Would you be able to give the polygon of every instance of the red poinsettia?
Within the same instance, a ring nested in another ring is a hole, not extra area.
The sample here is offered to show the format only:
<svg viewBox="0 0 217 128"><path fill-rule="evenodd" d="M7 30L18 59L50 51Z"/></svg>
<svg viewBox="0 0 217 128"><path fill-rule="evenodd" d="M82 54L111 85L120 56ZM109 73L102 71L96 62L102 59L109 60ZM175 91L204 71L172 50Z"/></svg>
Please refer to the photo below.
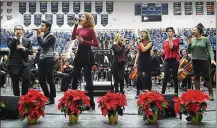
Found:
<svg viewBox="0 0 217 128"><path fill-rule="evenodd" d="M119 115L122 115L123 113L124 106L127 106L126 95L124 94L117 93L111 92L107 92L105 96L100 97L97 99L98 107L100 107L103 115L106 116L108 114L113 114L117 111Z"/></svg>
<svg viewBox="0 0 217 128"><path fill-rule="evenodd" d="M157 111L161 111L168 106L168 102L164 99L163 95L158 92L152 91L148 91L144 93L139 95L138 99L137 104L139 107L139 114L140 114L144 115L146 119L153 115L153 113Z"/></svg>
<svg viewBox="0 0 217 128"><path fill-rule="evenodd" d="M207 105L205 101L209 99L209 96L201 91L202 90L190 90L186 92L181 95L181 97L179 97L173 98L174 103L174 107L176 114L181 113L186 113L184 114L190 113L194 115L198 113L198 112L203 113L207 107Z"/></svg>
<svg viewBox="0 0 217 128"><path fill-rule="evenodd" d="M25 119L26 116L30 116L32 119L36 119L36 120L40 118L40 116L43 116L44 118L45 112L44 114L45 107L46 101L47 103L48 98L42 94L38 91L37 90L29 89L28 94L24 95L19 98L18 107L19 105L19 111L21 119L21 120Z"/></svg>
<svg viewBox="0 0 217 128"><path fill-rule="evenodd" d="M86 106L90 107L90 98L84 94L86 93L86 92L78 90L74 90L70 89L65 92L64 91L64 96L59 100L58 109L58 110L62 110L60 111L65 113L66 116L66 114L70 115L72 114L77 116L80 112L84 110Z"/></svg>

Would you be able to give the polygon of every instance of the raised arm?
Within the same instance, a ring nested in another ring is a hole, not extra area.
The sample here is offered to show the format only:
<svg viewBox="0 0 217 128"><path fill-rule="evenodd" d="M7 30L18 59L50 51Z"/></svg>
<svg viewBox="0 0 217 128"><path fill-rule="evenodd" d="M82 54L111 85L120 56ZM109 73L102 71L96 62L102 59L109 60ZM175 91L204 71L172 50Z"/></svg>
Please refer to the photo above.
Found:
<svg viewBox="0 0 217 128"><path fill-rule="evenodd" d="M43 48L45 48L50 46L54 44L56 40L54 36L52 35L48 35L49 37L48 36L46 40L43 40L41 36L38 36L37 39L39 43L39 45Z"/></svg>
<svg viewBox="0 0 217 128"><path fill-rule="evenodd" d="M149 42L145 47L141 42L140 44L141 50L142 52L146 52L148 50L152 47L152 42Z"/></svg>
<svg viewBox="0 0 217 128"><path fill-rule="evenodd" d="M32 55L33 54L33 50L31 41L29 39L28 41L28 47L25 47L24 52L29 55Z"/></svg>
<svg viewBox="0 0 217 128"><path fill-rule="evenodd" d="M71 38L73 40L75 40L77 35L77 30L78 24L75 24L74 27Z"/></svg>

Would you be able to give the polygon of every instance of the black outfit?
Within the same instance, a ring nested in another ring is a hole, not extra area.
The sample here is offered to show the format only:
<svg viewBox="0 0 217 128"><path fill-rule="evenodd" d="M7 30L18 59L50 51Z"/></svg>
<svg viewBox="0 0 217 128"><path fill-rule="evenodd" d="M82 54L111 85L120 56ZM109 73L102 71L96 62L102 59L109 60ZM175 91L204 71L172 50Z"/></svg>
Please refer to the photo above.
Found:
<svg viewBox="0 0 217 128"><path fill-rule="evenodd" d="M128 51L125 51L126 50L125 45L114 44L113 46L112 44L112 49L114 53L112 64L112 72L114 76L114 83L115 91L117 92L119 91L118 86L119 83L120 85L120 92L124 92L123 87L124 89L124 65L126 60L121 61L120 62L119 57L124 54L126 58L126 54L125 54ZM129 49L127 49L128 50L129 52ZM124 53L123 52L124 52L126 52Z"/></svg>
<svg viewBox="0 0 217 128"><path fill-rule="evenodd" d="M0 66L0 71L1 69L0 76L0 87L1 87L5 86L3 85L6 84L6 76L8 64L8 61L7 60L3 60L3 61Z"/></svg>
<svg viewBox="0 0 217 128"><path fill-rule="evenodd" d="M160 61L158 56L156 55L155 55L151 57L151 68L152 68L151 72L151 76L159 76L161 72L160 71Z"/></svg>
<svg viewBox="0 0 217 128"><path fill-rule="evenodd" d="M151 70L152 65L151 64L151 60L150 51L152 48L148 49L147 51L143 52L140 51L139 56L138 71L137 87L137 94L137 96L139 92L138 91L141 90L151 90L152 88L151 72L152 68Z"/></svg>
<svg viewBox="0 0 217 128"><path fill-rule="evenodd" d="M8 62L8 71L10 76L12 80L13 86L13 92L15 96L20 96L19 81L22 80L22 95L24 95L28 93L28 91L30 80L30 65L28 55L30 55L33 53L32 49L32 45L30 40L24 37L22 37L22 41L20 43L20 39L14 39L16 38L10 39L8 41L8 46L10 50L10 52ZM17 46L18 44L22 44L25 48L24 50L18 49L17 50Z"/></svg>
<svg viewBox="0 0 217 128"><path fill-rule="evenodd" d="M41 36L37 37L38 42L42 49L40 53L40 59L38 67L39 82L43 91L45 96L49 98L49 101L47 102L54 103L54 99L56 96L56 91L53 74L54 63L53 60L53 53L56 40L56 39L53 34L47 33L46 33L43 38L43 40ZM49 92L48 87L46 81L47 81L50 86L50 90Z"/></svg>
<svg viewBox="0 0 217 128"><path fill-rule="evenodd" d="M93 86L92 73L92 67L95 63L93 53L91 49L91 46L79 44L77 53L76 53L74 61L74 75L72 85L72 89L76 90L78 86L78 81L81 77L81 73L82 67L84 70L84 75L86 83L86 90L88 91L87 94L90 98L90 105L92 106L92 110L94 108L95 110L95 105L93 97Z"/></svg>

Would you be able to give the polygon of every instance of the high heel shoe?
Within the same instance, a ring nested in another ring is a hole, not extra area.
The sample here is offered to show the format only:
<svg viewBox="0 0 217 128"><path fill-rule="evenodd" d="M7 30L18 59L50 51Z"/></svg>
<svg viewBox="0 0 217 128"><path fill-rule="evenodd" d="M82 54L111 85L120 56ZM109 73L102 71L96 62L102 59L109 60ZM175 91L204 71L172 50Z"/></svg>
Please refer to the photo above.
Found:
<svg viewBox="0 0 217 128"><path fill-rule="evenodd" d="M209 95L210 100L213 101L214 101L214 99L213 95Z"/></svg>

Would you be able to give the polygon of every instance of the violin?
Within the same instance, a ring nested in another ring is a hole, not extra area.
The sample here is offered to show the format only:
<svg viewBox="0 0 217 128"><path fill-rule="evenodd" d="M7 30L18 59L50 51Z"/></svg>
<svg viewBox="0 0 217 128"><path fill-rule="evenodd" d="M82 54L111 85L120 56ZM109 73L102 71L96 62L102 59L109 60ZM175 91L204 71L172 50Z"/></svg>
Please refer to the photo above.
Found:
<svg viewBox="0 0 217 128"><path fill-rule="evenodd" d="M129 78L132 80L137 80L138 76L137 72L138 74L138 68L137 70L138 67L137 66L133 68L130 73Z"/></svg>

